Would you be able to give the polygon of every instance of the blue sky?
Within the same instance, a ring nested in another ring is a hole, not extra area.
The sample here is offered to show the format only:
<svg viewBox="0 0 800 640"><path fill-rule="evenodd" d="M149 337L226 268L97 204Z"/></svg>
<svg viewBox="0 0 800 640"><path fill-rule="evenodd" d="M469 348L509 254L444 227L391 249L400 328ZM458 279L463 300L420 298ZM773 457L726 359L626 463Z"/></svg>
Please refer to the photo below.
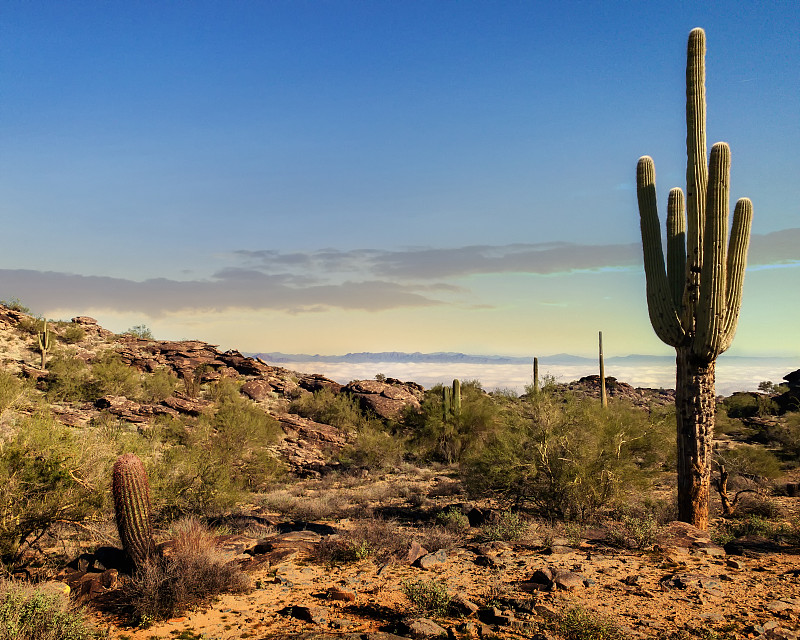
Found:
<svg viewBox="0 0 800 640"><path fill-rule="evenodd" d="M800 16L796 3L568 2L378 1L160 2L1 2L0 7L0 210L6 223L0 269L0 298L16 297L49 318L91 314L114 331L145 323L162 338L198 338L241 350L325 353L396 350L518 354L593 353L599 329L611 354L670 352L653 334L647 318L634 184L636 160L645 153L654 157L662 208L669 188L685 183L684 75L686 38L691 28L702 25L707 35L708 143L725 139L733 150L731 199L748 195L754 202L753 244L739 329L731 353L800 356L798 276L800 272Z"/></svg>

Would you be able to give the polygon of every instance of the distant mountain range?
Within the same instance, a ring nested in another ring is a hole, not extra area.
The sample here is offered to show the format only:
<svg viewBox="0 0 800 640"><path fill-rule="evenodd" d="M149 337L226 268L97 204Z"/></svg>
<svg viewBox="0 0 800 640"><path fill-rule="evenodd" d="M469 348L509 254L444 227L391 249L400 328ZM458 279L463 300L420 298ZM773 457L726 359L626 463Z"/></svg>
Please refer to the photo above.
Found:
<svg viewBox="0 0 800 640"><path fill-rule="evenodd" d="M341 355L299 354L290 354L279 352L257 353L247 354L272 364L317 362L332 363L378 363L382 362L403 363L453 363L498 365L507 364L532 364L533 357L523 357L488 355L473 355L454 352L414 353L394 352L360 352ZM634 354L625 356L606 357L605 362L610 365L617 364L640 365L674 363L675 357L671 355L649 355ZM598 359L561 353L549 356L539 357L540 366L555 365L577 365L595 363ZM788 367L797 366L798 358L787 357L783 358L734 356L722 355L725 361L755 362L760 361L786 361Z"/></svg>

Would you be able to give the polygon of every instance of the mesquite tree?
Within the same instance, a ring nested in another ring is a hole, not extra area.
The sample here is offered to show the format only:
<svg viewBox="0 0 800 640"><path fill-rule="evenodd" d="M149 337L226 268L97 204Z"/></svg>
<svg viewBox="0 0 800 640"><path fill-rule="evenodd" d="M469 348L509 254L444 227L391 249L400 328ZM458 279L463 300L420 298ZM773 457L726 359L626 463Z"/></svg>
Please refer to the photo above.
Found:
<svg viewBox="0 0 800 640"><path fill-rule="evenodd" d="M683 190L674 187L669 194L666 226L667 238L666 269L657 210L654 163L648 155L640 158L637 168L637 188L650 319L658 338L676 349L676 397L679 518L702 529L708 528L708 505L715 412L715 359L731 345L738 321L752 216L752 202L744 197L735 206L729 245L726 241L729 214L730 150L726 143L715 143L706 165L705 36L703 29L693 29L689 35L686 72L687 178L685 210Z"/></svg>

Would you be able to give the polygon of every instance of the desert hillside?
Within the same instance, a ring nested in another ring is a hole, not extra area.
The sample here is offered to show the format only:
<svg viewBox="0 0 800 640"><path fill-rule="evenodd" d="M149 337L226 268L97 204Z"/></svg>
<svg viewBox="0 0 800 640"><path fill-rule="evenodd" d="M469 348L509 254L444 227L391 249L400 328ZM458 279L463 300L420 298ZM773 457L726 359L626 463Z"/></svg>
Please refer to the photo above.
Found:
<svg viewBox="0 0 800 640"><path fill-rule="evenodd" d="M398 637L607 638L797 638L800 625L800 521L798 456L800 452L800 371L788 372L785 381L765 381L761 391L718 398L712 526L707 533L675 521L675 424L673 391L636 388L608 377L609 407L599 405L600 379L594 374L565 385L546 380L522 396L483 389L477 380L426 389L414 382L383 378L340 384L317 374L292 371L199 341L158 341L142 326L118 336L88 317L45 322L18 305L2 305L0 309L0 543L6 598L38 588L76 607L69 615L77 638L338 638L388 640ZM115 460L130 453L144 466L155 548L141 564L119 536L111 487Z"/></svg>

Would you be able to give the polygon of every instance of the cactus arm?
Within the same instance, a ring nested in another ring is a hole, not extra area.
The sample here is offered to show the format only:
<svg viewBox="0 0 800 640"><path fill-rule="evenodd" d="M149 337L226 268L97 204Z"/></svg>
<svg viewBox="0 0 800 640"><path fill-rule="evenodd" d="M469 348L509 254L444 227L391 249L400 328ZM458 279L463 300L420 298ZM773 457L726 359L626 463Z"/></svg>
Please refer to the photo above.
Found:
<svg viewBox="0 0 800 640"><path fill-rule="evenodd" d="M669 282L674 306L676 310L681 309L686 280L686 225L684 195L682 189L674 188L669 192L667 222L667 275Z"/></svg>
<svg viewBox="0 0 800 640"><path fill-rule="evenodd" d="M442 409L443 413L442 416L445 423L449 421L451 410L451 388L448 386L442 386Z"/></svg>
<svg viewBox="0 0 800 640"><path fill-rule="evenodd" d="M686 75L687 168L686 175L687 190L686 194L688 231L687 236L687 290L685 319L690 322L695 315L694 310L699 295L700 277L703 260L703 232L705 227L706 197L708 174L706 155L705 43L705 33L701 28L691 30L688 41Z"/></svg>
<svg viewBox="0 0 800 640"><path fill-rule="evenodd" d="M699 303L697 309L696 337L693 343L693 354L706 361L714 359L720 352L724 331L727 304L726 269L727 233L729 214L730 151L726 143L716 143L713 147L710 155L708 188L706 202L707 207L703 249L703 262L701 275Z"/></svg>
<svg viewBox="0 0 800 640"><path fill-rule="evenodd" d="M753 211L752 202L747 198L742 198L737 203L735 207L727 257L727 278L726 305L727 309L720 354L729 348L736 331L741 304L744 277L746 265Z"/></svg>
<svg viewBox="0 0 800 640"><path fill-rule="evenodd" d="M668 345L677 346L684 339L684 332L672 300L665 267L657 209L655 182L655 172L653 160L648 156L643 156L639 161L637 167L637 193L639 205L648 309L652 325L658 337Z"/></svg>

